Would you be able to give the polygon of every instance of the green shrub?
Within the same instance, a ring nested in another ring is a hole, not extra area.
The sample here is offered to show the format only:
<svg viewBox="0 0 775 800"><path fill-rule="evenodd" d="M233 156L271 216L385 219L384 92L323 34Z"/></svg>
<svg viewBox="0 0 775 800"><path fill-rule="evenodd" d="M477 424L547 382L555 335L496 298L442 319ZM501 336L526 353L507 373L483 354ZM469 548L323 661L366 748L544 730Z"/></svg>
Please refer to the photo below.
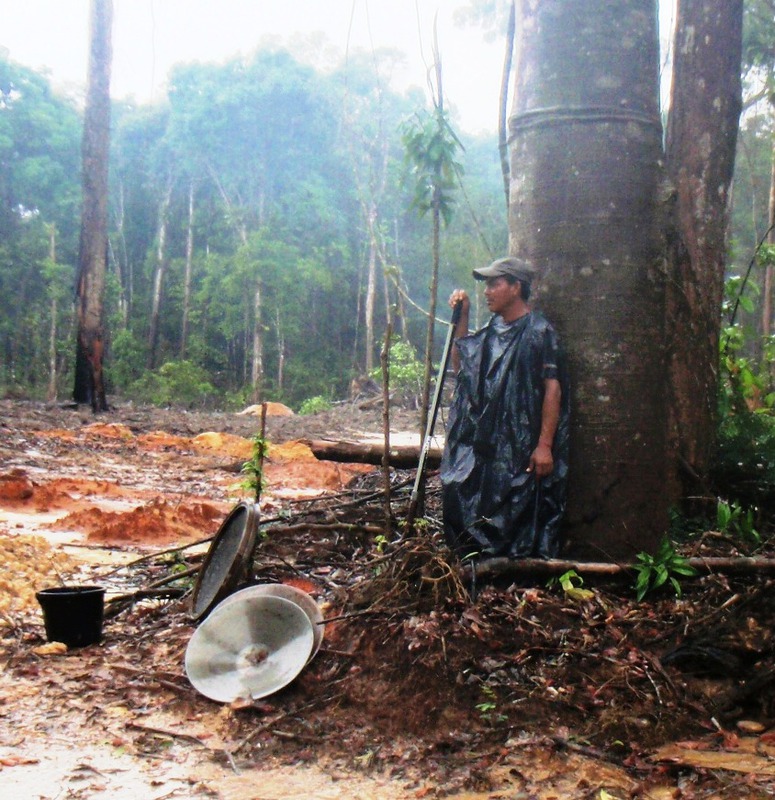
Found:
<svg viewBox="0 0 775 800"><path fill-rule="evenodd" d="M298 412L301 415L310 415L329 410L331 409L331 402L326 398L322 396L316 396L304 400L301 405Z"/></svg>
<svg viewBox="0 0 775 800"><path fill-rule="evenodd" d="M153 372L147 373L129 387L127 394L134 399L157 406L177 405L190 407L205 404L215 393L215 389L209 382L207 372L190 361L168 361Z"/></svg>
<svg viewBox="0 0 775 800"><path fill-rule="evenodd" d="M722 329L720 358L719 415L718 443L712 478L720 493L730 498L729 509L759 507L775 508L775 392L772 385L772 365L775 358L775 337L770 336L762 341L762 357L758 360L747 355L754 334L738 323L732 322ZM752 313L753 307L749 297L740 294L743 285L740 277L727 280L724 312L730 315L737 304L745 311Z"/></svg>
<svg viewBox="0 0 775 800"><path fill-rule="evenodd" d="M389 363L390 390L399 393L405 402L415 400L421 395L424 372L423 363L418 358L414 347L408 342L395 336L390 344ZM382 373L381 368L376 368L368 375L378 383L382 384Z"/></svg>
<svg viewBox="0 0 775 800"><path fill-rule="evenodd" d="M147 347L129 330L124 329L118 331L112 339L110 356L106 364L106 370L111 388L122 393L135 382L142 379Z"/></svg>

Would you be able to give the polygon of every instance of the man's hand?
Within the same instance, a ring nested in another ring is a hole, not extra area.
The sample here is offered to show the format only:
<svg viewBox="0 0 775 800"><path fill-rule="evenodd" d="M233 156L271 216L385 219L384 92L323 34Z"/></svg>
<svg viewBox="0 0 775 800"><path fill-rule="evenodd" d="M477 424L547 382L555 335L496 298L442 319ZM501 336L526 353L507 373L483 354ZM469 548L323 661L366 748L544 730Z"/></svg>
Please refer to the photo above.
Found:
<svg viewBox="0 0 775 800"><path fill-rule="evenodd" d="M470 308L470 301L467 292L462 289L455 289L451 294L448 302L450 307L454 309L457 304L461 303L461 315L468 317Z"/></svg>
<svg viewBox="0 0 775 800"><path fill-rule="evenodd" d="M531 455L528 470L526 471L535 473L536 479L542 478L551 474L553 470L554 464L551 448L547 445L540 442Z"/></svg>

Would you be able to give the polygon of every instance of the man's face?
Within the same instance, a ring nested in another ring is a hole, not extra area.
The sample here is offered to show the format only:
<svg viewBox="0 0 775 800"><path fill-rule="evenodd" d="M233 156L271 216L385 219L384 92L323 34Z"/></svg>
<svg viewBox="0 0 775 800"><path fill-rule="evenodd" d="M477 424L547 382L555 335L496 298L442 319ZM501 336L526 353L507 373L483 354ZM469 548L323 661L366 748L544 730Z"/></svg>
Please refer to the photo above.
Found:
<svg viewBox="0 0 775 800"><path fill-rule="evenodd" d="M511 283L503 276L488 278L485 282L484 294L487 305L491 313L504 315L504 312L508 312L520 298L520 285L518 281Z"/></svg>

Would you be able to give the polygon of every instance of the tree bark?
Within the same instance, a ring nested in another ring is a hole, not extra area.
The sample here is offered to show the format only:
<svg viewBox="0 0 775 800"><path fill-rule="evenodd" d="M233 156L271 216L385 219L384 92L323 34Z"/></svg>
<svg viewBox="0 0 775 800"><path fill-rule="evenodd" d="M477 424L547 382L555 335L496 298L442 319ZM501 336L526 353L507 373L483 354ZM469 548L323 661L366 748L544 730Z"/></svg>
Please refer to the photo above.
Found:
<svg viewBox="0 0 775 800"><path fill-rule="evenodd" d="M92 0L90 12L90 53L82 148L82 168L83 200L76 298L78 323L74 396L75 403L90 403L94 412L108 410L103 373L103 362L105 342L104 315L108 217L108 175L110 132L110 83L112 60L111 34L113 11L112 0Z"/></svg>
<svg viewBox="0 0 775 800"><path fill-rule="evenodd" d="M714 451L717 415L720 321L726 259L727 207L733 170L741 101L741 60L743 0L709 3L704 0L679 0L674 48L673 82L666 145L668 170L675 189L672 225L669 234L667 310L671 401L670 433L679 461L688 468L677 472L678 490L686 494L696 492L695 475L702 489Z"/></svg>
<svg viewBox="0 0 775 800"><path fill-rule="evenodd" d="M663 351L664 305L663 244L659 206L662 154L658 93L659 67L656 0L524 0L513 109L510 123L512 156L509 223L510 253L532 260L540 272L533 300L556 326L568 355L572 397L570 473L566 528L570 551L576 555L617 559L657 545L667 525L664 467L666 426L665 371Z"/></svg>

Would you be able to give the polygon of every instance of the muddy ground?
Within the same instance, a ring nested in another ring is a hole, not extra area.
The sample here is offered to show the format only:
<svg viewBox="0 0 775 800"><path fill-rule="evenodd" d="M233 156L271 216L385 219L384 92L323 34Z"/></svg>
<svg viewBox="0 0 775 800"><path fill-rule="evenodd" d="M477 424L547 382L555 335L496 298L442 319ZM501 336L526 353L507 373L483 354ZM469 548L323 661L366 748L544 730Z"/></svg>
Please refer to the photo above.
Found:
<svg viewBox="0 0 775 800"><path fill-rule="evenodd" d="M256 499L239 474L261 422L257 416L117 406L96 418L87 409L0 400L0 657L0 780L19 797L415 798L448 796L486 798L755 798L775 795L775 661L772 638L774 596L768 571L739 575L712 574L682 581L682 597L665 590L635 602L632 573L565 589L556 581L527 576L471 587L441 541L436 478L429 474L426 522L417 536L402 536L401 525L414 473L410 470L391 472L393 528L387 531L383 474L372 466L318 461L299 440L318 438L360 440L383 430L381 412L347 404L315 416L268 416L265 434L270 444L260 502L260 533L248 574L238 584L284 581L312 594L327 620L321 650L288 687L259 701L219 704L198 693L186 678L184 656L197 622L191 616L191 590L211 540L236 504ZM68 650L47 641L36 590L61 584L102 584L108 591L102 642ZM768 541L746 544L710 530L685 539L680 550L690 556L772 556ZM400 411L391 418L395 437L416 427L416 412Z"/></svg>

